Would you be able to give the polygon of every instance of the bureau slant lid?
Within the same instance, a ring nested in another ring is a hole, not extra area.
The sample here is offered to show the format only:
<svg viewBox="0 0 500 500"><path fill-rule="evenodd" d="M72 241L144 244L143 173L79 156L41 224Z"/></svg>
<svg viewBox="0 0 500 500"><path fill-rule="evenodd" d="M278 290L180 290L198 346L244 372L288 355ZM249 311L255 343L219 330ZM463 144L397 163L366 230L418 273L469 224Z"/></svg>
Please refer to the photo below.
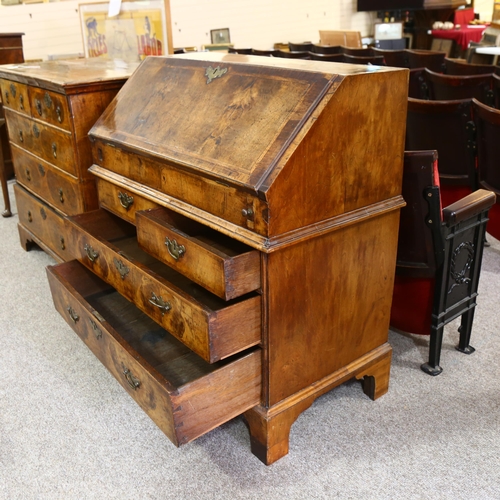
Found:
<svg viewBox="0 0 500 500"><path fill-rule="evenodd" d="M141 64L91 130L90 135L127 150L172 163L201 175L256 191L287 153L298 134L312 125L311 116L340 76L329 71L302 69L299 64L280 61L273 64L261 57L210 57L205 60L175 57L149 57ZM335 66L326 64L325 69Z"/></svg>

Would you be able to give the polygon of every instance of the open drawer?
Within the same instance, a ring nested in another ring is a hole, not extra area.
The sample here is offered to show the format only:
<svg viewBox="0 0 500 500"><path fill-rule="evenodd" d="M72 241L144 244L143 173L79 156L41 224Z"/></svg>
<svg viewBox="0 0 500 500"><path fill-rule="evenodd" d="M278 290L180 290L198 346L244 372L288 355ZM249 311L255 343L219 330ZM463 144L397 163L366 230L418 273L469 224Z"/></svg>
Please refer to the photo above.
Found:
<svg viewBox="0 0 500 500"><path fill-rule="evenodd" d="M71 261L60 265L47 267L47 272L55 306L57 310L97 357L142 408L171 440L178 446L194 439L260 403L261 381L261 353L258 347L244 354L213 364L205 362L125 299L110 286L76 261Z"/></svg>
<svg viewBox="0 0 500 500"><path fill-rule="evenodd" d="M240 242L166 208L161 207L136 213L137 236L140 245L149 253L223 299L229 300L260 288L260 253Z"/></svg>
<svg viewBox="0 0 500 500"><path fill-rule="evenodd" d="M208 362L214 362L242 351L261 342L261 296L255 293L227 302L217 297L170 267L160 262L139 247L134 226L105 210L100 209L67 218L67 237L73 256L99 276L182 342Z"/></svg>

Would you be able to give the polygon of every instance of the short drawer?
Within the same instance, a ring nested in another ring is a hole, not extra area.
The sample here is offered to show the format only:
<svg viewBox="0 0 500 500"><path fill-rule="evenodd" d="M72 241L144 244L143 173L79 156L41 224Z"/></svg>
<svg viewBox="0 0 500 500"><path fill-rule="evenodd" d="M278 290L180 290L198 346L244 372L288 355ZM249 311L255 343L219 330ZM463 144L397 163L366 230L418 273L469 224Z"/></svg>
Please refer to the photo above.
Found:
<svg viewBox="0 0 500 500"><path fill-rule="evenodd" d="M108 210L131 223L135 225L136 221L135 213L140 211L158 207L157 204L142 197L128 190L96 177L98 196L100 206Z"/></svg>
<svg viewBox="0 0 500 500"><path fill-rule="evenodd" d="M65 129L71 131L71 123L67 100L65 96L54 92L34 87L29 87L29 94L31 113L33 117L47 122L48 123Z"/></svg>
<svg viewBox="0 0 500 500"><path fill-rule="evenodd" d="M217 297L173 269L160 262L139 248L134 226L102 209L67 218L68 240L73 256L111 285L125 297L205 360L212 363L260 343L261 337L261 296L255 293L227 302Z"/></svg>
<svg viewBox="0 0 500 500"><path fill-rule="evenodd" d="M147 252L224 300L230 300L260 288L260 253L246 245L164 207L136 213L137 235L140 246Z"/></svg>
<svg viewBox="0 0 500 500"><path fill-rule="evenodd" d="M8 126L10 141L19 147L27 150L46 161L71 174L76 175L76 169L72 137L70 133L53 127L20 115L9 110L6 110L6 119Z"/></svg>
<svg viewBox="0 0 500 500"><path fill-rule="evenodd" d="M20 224L35 236L63 261L69 260L70 255L67 248L66 231L66 227L63 218L47 205L34 196L29 193L17 184L15 184L14 188Z"/></svg>
<svg viewBox="0 0 500 500"><path fill-rule="evenodd" d="M30 107L28 89L26 85L17 82L0 79L0 85L2 97L2 101L5 107L12 109L29 116L30 114Z"/></svg>
<svg viewBox="0 0 500 500"><path fill-rule="evenodd" d="M63 264L47 268L50 287L56 309L102 363L175 445L179 446L196 438L260 403L261 383L261 354L259 348L226 361L210 364L201 359L131 304L112 288L76 261L71 261Z"/></svg>
<svg viewBox="0 0 500 500"><path fill-rule="evenodd" d="M37 157L13 145L11 149L17 181L29 190L40 196L51 206L59 210L65 215L72 215L98 208L97 193L93 180L82 182L61 171Z"/></svg>

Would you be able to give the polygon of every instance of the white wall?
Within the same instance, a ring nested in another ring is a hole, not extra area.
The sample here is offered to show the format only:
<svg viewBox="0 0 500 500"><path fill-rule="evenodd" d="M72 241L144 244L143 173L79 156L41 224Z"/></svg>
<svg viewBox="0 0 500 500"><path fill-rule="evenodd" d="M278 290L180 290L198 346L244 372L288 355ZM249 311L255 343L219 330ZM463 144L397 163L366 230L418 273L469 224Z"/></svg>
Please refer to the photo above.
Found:
<svg viewBox="0 0 500 500"><path fill-rule="evenodd" d="M171 7L173 43L175 47L190 46L200 47L210 42L210 29L230 28L231 39L235 46L245 47L266 48L271 47L276 42L319 40L318 29L352 29L360 31L363 37L372 33L374 14L356 13L356 0L262 0L170 0ZM0 32L24 32L23 41L25 60L47 59L48 55L83 53L83 47L78 10L78 3L97 1L95 0L68 0L59 2L6 6L0 6Z"/></svg>

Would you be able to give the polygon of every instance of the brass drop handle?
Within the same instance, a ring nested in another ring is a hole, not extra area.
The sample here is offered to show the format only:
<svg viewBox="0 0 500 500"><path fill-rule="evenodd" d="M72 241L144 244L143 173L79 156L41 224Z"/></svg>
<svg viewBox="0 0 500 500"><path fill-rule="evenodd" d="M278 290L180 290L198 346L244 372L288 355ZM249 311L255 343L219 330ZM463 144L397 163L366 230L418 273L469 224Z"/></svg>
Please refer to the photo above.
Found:
<svg viewBox="0 0 500 500"><path fill-rule="evenodd" d="M124 375L129 385L133 390L137 390L139 387L141 383L139 379L133 375L129 369L122 364L123 372Z"/></svg>
<svg viewBox="0 0 500 500"><path fill-rule="evenodd" d="M165 240L165 244L167 247L169 253L176 261L183 257L184 253L185 255L186 250L184 245L179 245L177 241L175 239L171 239L167 236Z"/></svg>
<svg viewBox="0 0 500 500"><path fill-rule="evenodd" d="M63 237L60 237L61 249L64 250L66 249L65 245L65 241Z"/></svg>
<svg viewBox="0 0 500 500"><path fill-rule="evenodd" d="M25 169L26 177L27 181L31 181L31 177L29 168L27 168Z"/></svg>
<svg viewBox="0 0 500 500"><path fill-rule="evenodd" d="M79 319L80 319L77 313L73 310L71 306L69 306L68 305L67 310L72 321L76 324Z"/></svg>
<svg viewBox="0 0 500 500"><path fill-rule="evenodd" d="M121 206L124 208L128 211L130 207L131 207L134 201L134 198L126 193L122 193L122 191L118 192L118 196Z"/></svg>
<svg viewBox="0 0 500 500"><path fill-rule="evenodd" d="M33 132L36 138L39 138L40 134L40 130L36 124L34 124L33 127Z"/></svg>
<svg viewBox="0 0 500 500"><path fill-rule="evenodd" d="M62 121L62 110L60 106L57 106L56 109L56 113L58 122L61 123Z"/></svg>
<svg viewBox="0 0 500 500"><path fill-rule="evenodd" d="M19 139L22 144L24 142L23 133L21 129L19 132Z"/></svg>
<svg viewBox="0 0 500 500"><path fill-rule="evenodd" d="M162 316L167 312L169 312L172 308L171 303L167 301L164 300L161 296L157 296L153 291L151 297L149 300L150 303L161 310Z"/></svg>
<svg viewBox="0 0 500 500"><path fill-rule="evenodd" d="M59 199L61 203L64 203L64 196L63 189L61 188L59 188Z"/></svg>
<svg viewBox="0 0 500 500"><path fill-rule="evenodd" d="M114 258L114 264L120 275L122 279L123 280L124 280L126 276L130 271L130 269L125 265L123 261L119 260L116 258Z"/></svg>
<svg viewBox="0 0 500 500"><path fill-rule="evenodd" d="M23 110L24 110L24 97L21 93L19 98L20 102L20 109Z"/></svg>
<svg viewBox="0 0 500 500"><path fill-rule="evenodd" d="M85 244L84 249L87 255L87 256L91 262L95 262L99 255L99 253L93 249L91 245L87 244Z"/></svg>
<svg viewBox="0 0 500 500"><path fill-rule="evenodd" d="M46 220L47 218L47 214L44 208L45 207L41 207L40 209L40 213L43 220Z"/></svg>
<svg viewBox="0 0 500 500"><path fill-rule="evenodd" d="M56 143L52 143L52 146L51 147L54 158L57 158L57 147Z"/></svg>
<svg viewBox="0 0 500 500"><path fill-rule="evenodd" d="M12 82L10 86L11 93L14 99L16 96L17 90L14 84Z"/></svg>
<svg viewBox="0 0 500 500"><path fill-rule="evenodd" d="M42 164L38 164L38 168L40 173L42 177L45 176L45 170Z"/></svg>
<svg viewBox="0 0 500 500"><path fill-rule="evenodd" d="M39 115L42 116L42 105L40 100L39 99L35 99L35 107Z"/></svg>

